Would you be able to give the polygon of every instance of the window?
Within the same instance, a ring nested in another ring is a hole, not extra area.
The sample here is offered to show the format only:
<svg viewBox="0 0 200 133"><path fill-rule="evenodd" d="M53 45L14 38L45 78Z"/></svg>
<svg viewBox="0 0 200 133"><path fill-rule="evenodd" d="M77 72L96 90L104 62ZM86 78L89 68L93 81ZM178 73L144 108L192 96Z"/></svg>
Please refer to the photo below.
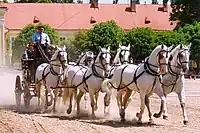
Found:
<svg viewBox="0 0 200 133"><path fill-rule="evenodd" d="M61 42L66 41L66 37L64 36L60 36L60 40Z"/></svg>
<svg viewBox="0 0 200 133"><path fill-rule="evenodd" d="M15 36L11 36L10 39L10 51L12 51L12 47L14 46L16 36L15 38Z"/></svg>

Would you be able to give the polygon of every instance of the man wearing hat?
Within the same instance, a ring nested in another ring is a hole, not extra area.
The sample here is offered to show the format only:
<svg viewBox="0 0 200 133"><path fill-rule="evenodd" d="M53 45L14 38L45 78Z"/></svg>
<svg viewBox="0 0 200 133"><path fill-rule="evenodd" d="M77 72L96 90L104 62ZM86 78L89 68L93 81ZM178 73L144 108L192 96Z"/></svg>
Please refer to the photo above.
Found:
<svg viewBox="0 0 200 133"><path fill-rule="evenodd" d="M41 26L41 25L37 27L37 32L33 34L35 35L32 36L32 42L35 43L37 44L35 45L40 45L40 46L43 50L45 54L49 57L48 54L48 48L50 44L50 40L49 36L45 33L44 32L44 26Z"/></svg>

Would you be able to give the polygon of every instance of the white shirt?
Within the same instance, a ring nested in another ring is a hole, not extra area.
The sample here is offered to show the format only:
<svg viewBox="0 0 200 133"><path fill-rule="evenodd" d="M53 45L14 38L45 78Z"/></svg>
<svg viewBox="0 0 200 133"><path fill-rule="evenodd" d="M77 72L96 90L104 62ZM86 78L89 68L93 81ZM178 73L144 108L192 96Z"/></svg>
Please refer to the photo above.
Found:
<svg viewBox="0 0 200 133"><path fill-rule="evenodd" d="M45 43L50 44L50 40L49 36L45 33L42 32L41 35L41 44L47 44ZM36 32L32 37L32 41L38 43L40 43L40 32Z"/></svg>

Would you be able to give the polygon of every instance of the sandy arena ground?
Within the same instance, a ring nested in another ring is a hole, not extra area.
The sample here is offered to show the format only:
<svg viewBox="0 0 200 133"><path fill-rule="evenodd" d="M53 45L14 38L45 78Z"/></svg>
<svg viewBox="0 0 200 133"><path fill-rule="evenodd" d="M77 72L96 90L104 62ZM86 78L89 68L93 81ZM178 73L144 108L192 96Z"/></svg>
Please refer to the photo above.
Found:
<svg viewBox="0 0 200 133"><path fill-rule="evenodd" d="M98 103L99 108L97 112L96 111L97 118L92 120L89 116L91 111L89 100L85 102L82 98L82 116L80 119L76 119L75 114L75 110L71 115L67 115L64 111L65 110L61 102L57 108L59 112L55 114L50 112L45 114L40 114L33 111L36 109L36 100L34 97L31 101L31 106L29 109L25 109L23 105L17 109L15 105L14 88L15 78L17 74L21 75L20 71L4 69L0 69L0 81L1 85L0 90L0 133L76 133L81 133L79 132L88 133L142 133L142 132L147 133L200 133L200 80L186 80L186 92L187 100L186 104L187 108L186 108L189 120L189 124L186 126L183 125L183 121L182 112L179 103L178 99L176 95L172 94L167 98L168 102L167 104L168 106L169 120L164 120L161 118L158 119L154 118L154 125L147 125L148 120L147 109L145 112L143 119L144 124L141 126L136 125L136 112L139 111L139 98L137 93L129 106L126 112L126 117L127 121L124 123L120 123L120 118L118 114L118 109L116 103L115 98L113 98L109 116L105 118L103 115L103 94L101 94ZM153 95L151 98L151 108L153 113L158 111L159 107L159 100L157 96Z"/></svg>

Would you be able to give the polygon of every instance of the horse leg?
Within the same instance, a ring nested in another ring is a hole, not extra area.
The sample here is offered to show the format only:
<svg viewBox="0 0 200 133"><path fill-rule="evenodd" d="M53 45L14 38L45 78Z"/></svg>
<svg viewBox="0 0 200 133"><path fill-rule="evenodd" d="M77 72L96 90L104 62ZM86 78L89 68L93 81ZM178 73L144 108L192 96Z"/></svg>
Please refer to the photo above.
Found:
<svg viewBox="0 0 200 133"><path fill-rule="evenodd" d="M73 88L69 88L68 92L68 96L70 99L69 106L67 110L67 113L70 114L72 110L72 106L73 96Z"/></svg>
<svg viewBox="0 0 200 133"><path fill-rule="evenodd" d="M163 108L163 102L161 100L160 105L160 111L158 113L154 113L153 117L154 116L156 118L157 118L161 117Z"/></svg>
<svg viewBox="0 0 200 133"><path fill-rule="evenodd" d="M95 117L95 109L96 103L95 102L95 98L94 94L90 94L89 93L91 102L92 112L92 117Z"/></svg>
<svg viewBox="0 0 200 133"><path fill-rule="evenodd" d="M131 100L130 97L132 93L132 92L133 91L128 88L126 88L126 92L124 97L123 98L123 103L124 109L126 109Z"/></svg>
<svg viewBox="0 0 200 133"><path fill-rule="evenodd" d="M140 92L140 101L141 99L140 108L140 113L137 113L136 115L138 118L137 124L141 125L142 123L142 116L144 112L145 106L145 96L144 92Z"/></svg>
<svg viewBox="0 0 200 133"><path fill-rule="evenodd" d="M185 95L185 91L183 90L179 93L177 93L180 103L182 110L183 114L183 118L184 118L183 122L185 125L188 124L188 120L186 111L185 106L185 99L186 99Z"/></svg>
<svg viewBox="0 0 200 133"><path fill-rule="evenodd" d="M111 95L112 94L106 94L104 97L104 115L108 115L108 114L109 110L108 112L110 103ZM110 91L110 93L111 93L111 92Z"/></svg>
<svg viewBox="0 0 200 133"><path fill-rule="evenodd" d="M56 88L54 91L54 96L55 94L53 105L53 111L55 114L56 110L56 105L57 97L59 89L60 88Z"/></svg>
<svg viewBox="0 0 200 133"><path fill-rule="evenodd" d="M37 83L39 84L36 84L37 95L38 101L38 108L40 105L40 97L41 97L40 93L41 87L41 83Z"/></svg>
<svg viewBox="0 0 200 133"><path fill-rule="evenodd" d="M150 102L149 97L147 94L145 97L145 104L147 108L149 116L149 124L152 124L153 123L152 114L150 108L150 104L149 106Z"/></svg>
<svg viewBox="0 0 200 133"><path fill-rule="evenodd" d="M125 120L125 111L122 106L123 105L122 100L122 89L118 91L117 94L117 98L116 96L117 103L119 110L119 114L121 118L121 121L124 122Z"/></svg>
<svg viewBox="0 0 200 133"><path fill-rule="evenodd" d="M159 87L156 87L155 92L160 98L161 100L161 104L159 113L155 113L154 116L155 118L159 118L162 114L163 112L163 119L166 119L167 121L168 117L167 109L166 100L166 93L165 95L160 85Z"/></svg>
<svg viewBox="0 0 200 133"><path fill-rule="evenodd" d="M97 111L98 107L98 103L97 103L99 95L99 92L95 94L95 104L94 111Z"/></svg>
<svg viewBox="0 0 200 133"><path fill-rule="evenodd" d="M76 103L77 101L76 105L77 103L77 117L80 117L80 103L81 99L84 94L85 93L80 90L77 96Z"/></svg>

